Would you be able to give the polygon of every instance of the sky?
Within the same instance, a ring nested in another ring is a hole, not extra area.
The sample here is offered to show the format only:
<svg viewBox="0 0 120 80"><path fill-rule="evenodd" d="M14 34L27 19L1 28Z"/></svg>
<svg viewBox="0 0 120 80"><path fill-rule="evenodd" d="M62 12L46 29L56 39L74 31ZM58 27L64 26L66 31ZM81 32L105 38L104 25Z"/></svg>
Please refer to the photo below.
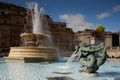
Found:
<svg viewBox="0 0 120 80"><path fill-rule="evenodd" d="M120 31L120 0L0 0L0 2L5 2L10 3L23 7L27 7L27 2L32 2L34 1L38 3L39 7L40 8L44 8L46 14L47 14L52 18L54 22L65 22L67 26L65 27L70 28L72 28L74 32L81 31L87 28L90 29L97 29L95 28L101 25L104 26L106 31L115 32Z"/></svg>

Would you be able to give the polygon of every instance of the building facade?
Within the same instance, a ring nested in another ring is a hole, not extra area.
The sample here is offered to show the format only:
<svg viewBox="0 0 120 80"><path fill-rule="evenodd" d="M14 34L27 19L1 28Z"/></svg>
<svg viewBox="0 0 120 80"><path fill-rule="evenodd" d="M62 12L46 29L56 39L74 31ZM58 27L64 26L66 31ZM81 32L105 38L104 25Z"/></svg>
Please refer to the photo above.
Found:
<svg viewBox="0 0 120 80"><path fill-rule="evenodd" d="M54 22L50 24L50 28L51 34L53 38L54 46L56 46L61 49L64 50L73 50L73 44L74 34L71 28L66 28L66 23L56 22Z"/></svg>
<svg viewBox="0 0 120 80"><path fill-rule="evenodd" d="M119 42L120 39L119 34L110 32L105 32L104 34L104 38L102 39L93 37L92 34L94 31L95 30L85 29L84 31L80 31L74 34L75 38L73 39L75 39L74 42L75 40L74 44L77 45L79 44L79 42L90 44L98 44L102 42L105 43L106 46L108 46L108 49L112 49L110 50L114 49L118 49L120 46L120 40Z"/></svg>
<svg viewBox="0 0 120 80"><path fill-rule="evenodd" d="M9 47L12 46L19 46L20 40L20 36L18 35L24 31L25 16L25 12L26 12L24 8L20 7L10 4L0 2L0 51L4 51L9 50Z"/></svg>
<svg viewBox="0 0 120 80"><path fill-rule="evenodd" d="M21 7L11 4L0 2L0 49L1 53L3 51L9 51L10 47L21 46L21 41L20 34L24 32L32 32L32 18L29 10L25 8ZM66 28L66 24L61 22L53 22L51 17L45 14L46 19L47 20L43 21L43 24L46 25L46 23L49 25L50 35L51 33L53 41L54 45L53 43L54 46L64 50L72 50L73 40L73 36L74 36L73 32L71 28ZM44 22L46 21L48 22Z"/></svg>

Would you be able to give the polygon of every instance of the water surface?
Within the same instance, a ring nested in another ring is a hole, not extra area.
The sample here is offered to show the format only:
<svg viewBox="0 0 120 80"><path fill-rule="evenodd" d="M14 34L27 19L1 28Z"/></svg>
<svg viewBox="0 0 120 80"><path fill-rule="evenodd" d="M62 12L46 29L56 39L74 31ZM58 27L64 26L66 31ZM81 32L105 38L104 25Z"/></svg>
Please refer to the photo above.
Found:
<svg viewBox="0 0 120 80"><path fill-rule="evenodd" d="M108 61L103 65L102 65L98 71L99 72L99 76L94 78L87 78L82 76L82 72L80 71L80 67L81 65L76 61L70 64L69 66L65 67L65 63L67 62L56 62L51 64L37 63L27 63L13 62L5 63L7 62L2 62L2 61L1 59L0 68L0 80L49 80L46 78L51 77L61 77L63 76L70 77L76 80L115 80L115 77L116 78L119 78L119 79L116 79L117 80L120 80L120 70L120 62L112 61ZM60 74L56 72L64 72Z"/></svg>

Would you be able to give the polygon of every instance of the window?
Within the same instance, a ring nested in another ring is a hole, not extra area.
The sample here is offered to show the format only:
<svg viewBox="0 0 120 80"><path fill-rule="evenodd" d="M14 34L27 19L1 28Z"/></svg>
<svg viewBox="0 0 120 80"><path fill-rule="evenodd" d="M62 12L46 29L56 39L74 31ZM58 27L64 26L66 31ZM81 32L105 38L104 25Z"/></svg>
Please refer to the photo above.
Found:
<svg viewBox="0 0 120 80"><path fill-rule="evenodd" d="M64 26L61 26L61 28L64 28Z"/></svg>
<svg viewBox="0 0 120 80"><path fill-rule="evenodd" d="M16 18L16 24L19 24L20 22L19 18Z"/></svg>
<svg viewBox="0 0 120 80"><path fill-rule="evenodd" d="M3 30L2 35L5 37L7 37L8 32L4 31Z"/></svg>
<svg viewBox="0 0 120 80"><path fill-rule="evenodd" d="M4 20L4 24L7 24L7 20Z"/></svg>
<svg viewBox="0 0 120 80"><path fill-rule="evenodd" d="M18 16L20 14L18 10L17 13Z"/></svg>
<svg viewBox="0 0 120 80"><path fill-rule="evenodd" d="M0 14L5 15L5 12L3 11L0 12L2 13Z"/></svg>
<svg viewBox="0 0 120 80"><path fill-rule="evenodd" d="M27 24L27 19L24 19L24 23Z"/></svg>

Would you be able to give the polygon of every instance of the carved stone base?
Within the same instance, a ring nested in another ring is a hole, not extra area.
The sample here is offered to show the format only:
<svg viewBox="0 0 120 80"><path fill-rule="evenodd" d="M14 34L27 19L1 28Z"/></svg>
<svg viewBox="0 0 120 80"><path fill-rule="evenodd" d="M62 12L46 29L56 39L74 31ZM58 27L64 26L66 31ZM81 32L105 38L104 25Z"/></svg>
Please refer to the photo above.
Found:
<svg viewBox="0 0 120 80"><path fill-rule="evenodd" d="M86 77L96 77L100 74L96 73L98 72L92 73L83 72L83 76Z"/></svg>
<svg viewBox="0 0 120 80"><path fill-rule="evenodd" d="M27 62L46 62L46 61L48 62L51 61L49 62L53 61L57 61L58 60L57 56L57 52L55 48L43 47L38 48L40 47L10 47L10 52L8 57L5 57L5 60L8 62L14 61Z"/></svg>

